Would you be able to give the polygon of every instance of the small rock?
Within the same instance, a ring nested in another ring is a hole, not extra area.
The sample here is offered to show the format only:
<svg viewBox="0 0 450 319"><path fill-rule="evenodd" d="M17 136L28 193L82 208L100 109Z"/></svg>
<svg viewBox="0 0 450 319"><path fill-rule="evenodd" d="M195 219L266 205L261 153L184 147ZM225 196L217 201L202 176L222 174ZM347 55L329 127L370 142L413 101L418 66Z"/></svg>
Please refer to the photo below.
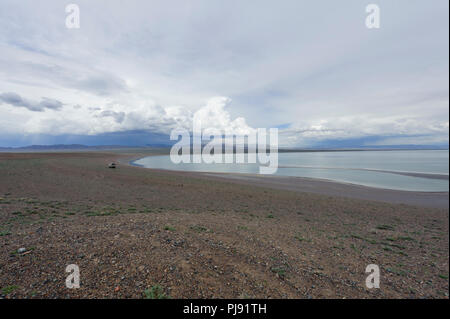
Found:
<svg viewBox="0 0 450 319"><path fill-rule="evenodd" d="M17 252L20 253L24 253L26 250L26 248L22 248L24 247L20 248L19 248Z"/></svg>

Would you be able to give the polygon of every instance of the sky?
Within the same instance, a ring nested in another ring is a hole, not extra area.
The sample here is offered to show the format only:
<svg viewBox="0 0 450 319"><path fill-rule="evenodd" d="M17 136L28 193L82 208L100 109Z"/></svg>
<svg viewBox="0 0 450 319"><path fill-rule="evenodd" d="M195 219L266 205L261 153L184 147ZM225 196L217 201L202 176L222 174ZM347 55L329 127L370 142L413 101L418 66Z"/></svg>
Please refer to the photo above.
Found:
<svg viewBox="0 0 450 319"><path fill-rule="evenodd" d="M0 147L61 143L147 145L164 143L171 131L178 128L192 129L193 114L201 114L204 126L246 132L258 128L278 128L280 146L299 147L330 146L449 145L449 2L445 0L383 0L255 1L220 0L166 1L71 0L80 9L80 28L66 28L66 2L58 0L1 0L0 5ZM380 28L367 28L365 22L369 2L380 7Z"/></svg>

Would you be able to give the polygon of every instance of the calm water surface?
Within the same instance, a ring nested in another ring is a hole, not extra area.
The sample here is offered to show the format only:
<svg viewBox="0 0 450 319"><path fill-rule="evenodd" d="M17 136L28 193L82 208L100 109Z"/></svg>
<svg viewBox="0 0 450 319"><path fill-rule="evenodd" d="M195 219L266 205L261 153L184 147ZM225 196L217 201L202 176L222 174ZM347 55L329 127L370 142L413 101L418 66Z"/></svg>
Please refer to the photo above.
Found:
<svg viewBox="0 0 450 319"><path fill-rule="evenodd" d="M449 190L449 150L409 150L407 151L359 151L279 153L279 168L275 175L317 178L381 188L414 191L425 191L432 192ZM163 156L152 156L143 158L133 163L149 168L190 171L259 174L259 164L185 164L173 164L167 154ZM411 176L401 175L410 173L429 174L437 178L430 178L426 176Z"/></svg>

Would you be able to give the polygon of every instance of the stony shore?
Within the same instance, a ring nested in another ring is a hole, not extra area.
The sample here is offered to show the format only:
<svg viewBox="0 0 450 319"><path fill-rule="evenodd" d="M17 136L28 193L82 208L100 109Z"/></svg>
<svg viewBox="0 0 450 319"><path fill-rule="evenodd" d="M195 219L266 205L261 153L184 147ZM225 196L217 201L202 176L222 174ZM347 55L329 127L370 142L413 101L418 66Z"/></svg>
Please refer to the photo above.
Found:
<svg viewBox="0 0 450 319"><path fill-rule="evenodd" d="M385 202L336 194L312 192L300 187L280 187L277 183L244 181L207 175L153 170L121 164L115 169L107 169L109 161L125 162L146 154L118 152L76 152L72 153L0 153L0 298L139 298L165 296L172 298L448 298L449 248L448 193L446 208ZM380 289L367 289L365 285L367 264L378 264L381 271ZM65 267L75 263L80 269L81 285L80 289L67 289Z"/></svg>

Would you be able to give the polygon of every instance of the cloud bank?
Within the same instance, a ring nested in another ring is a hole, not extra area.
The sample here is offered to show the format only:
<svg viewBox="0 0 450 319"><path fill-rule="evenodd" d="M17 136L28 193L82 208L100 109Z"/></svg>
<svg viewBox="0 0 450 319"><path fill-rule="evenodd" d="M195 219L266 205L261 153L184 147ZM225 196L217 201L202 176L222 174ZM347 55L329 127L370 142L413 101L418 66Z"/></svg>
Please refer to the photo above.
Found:
<svg viewBox="0 0 450 319"><path fill-rule="evenodd" d="M42 112L46 109L55 110L60 110L63 105L60 101L49 98L43 97L40 102L36 102L32 101L22 98L19 94L12 92L8 92L0 94L0 102L8 104L15 107L24 107L30 111L37 112Z"/></svg>
<svg viewBox="0 0 450 319"><path fill-rule="evenodd" d="M179 3L176 7L163 1L129 1L125 7L120 1L79 1L81 29L66 29L64 22L67 13L59 0L42 0L38 4L30 0L2 0L0 7L0 134L43 135L85 134L90 136L135 130L166 134L176 127L191 128L193 115L197 113L208 126L244 133L256 128L280 127L280 144L287 146L311 147L332 139L339 141L369 138L373 143L400 144L448 144L449 126L448 1L378 1L381 11L381 29L365 28L365 4L358 0L351 0L341 3L329 0L318 3L289 0L278 3L263 0L256 3L237 1L200 1Z"/></svg>

